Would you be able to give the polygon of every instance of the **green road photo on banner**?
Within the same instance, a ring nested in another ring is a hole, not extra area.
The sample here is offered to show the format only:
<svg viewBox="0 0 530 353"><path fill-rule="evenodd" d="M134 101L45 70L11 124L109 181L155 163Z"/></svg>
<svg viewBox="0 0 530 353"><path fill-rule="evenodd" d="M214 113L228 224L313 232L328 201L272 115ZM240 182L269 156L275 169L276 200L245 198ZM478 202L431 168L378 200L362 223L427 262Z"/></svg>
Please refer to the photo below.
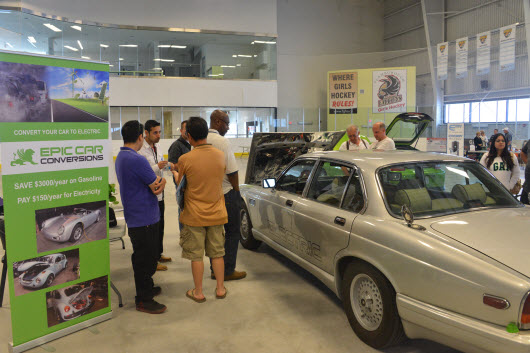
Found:
<svg viewBox="0 0 530 353"><path fill-rule="evenodd" d="M5 242L12 328L12 351L20 352L110 318L111 312L109 289L108 196L108 168L110 161L108 64L62 59L46 56L29 55L0 51L0 138L2 185L0 196L3 202L3 213L0 220L0 227L5 226Z"/></svg>

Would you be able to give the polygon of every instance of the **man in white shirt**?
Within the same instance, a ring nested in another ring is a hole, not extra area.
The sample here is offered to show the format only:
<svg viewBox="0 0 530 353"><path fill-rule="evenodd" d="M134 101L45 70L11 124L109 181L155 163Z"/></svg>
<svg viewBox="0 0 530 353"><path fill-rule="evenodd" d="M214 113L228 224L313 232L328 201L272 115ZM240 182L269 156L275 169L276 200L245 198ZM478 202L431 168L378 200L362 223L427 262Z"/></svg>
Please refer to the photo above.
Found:
<svg viewBox="0 0 530 353"><path fill-rule="evenodd" d="M359 137L359 131L357 125L351 125L347 127L346 132L348 136L348 140L342 143L340 147L339 146L339 151L357 151L367 149L369 147L367 143Z"/></svg>
<svg viewBox="0 0 530 353"><path fill-rule="evenodd" d="M163 161L163 156L158 143L161 137L161 130L160 123L154 120L148 120L145 124L145 136L142 148L137 152L146 158L156 175L163 179L163 170L167 165L169 161ZM163 255L164 216L165 207L164 200L164 193L157 194L160 212L159 231L159 242L158 246L159 250L159 262L169 262L173 260L171 258ZM167 266L160 263L157 266L157 271L167 271Z"/></svg>
<svg viewBox="0 0 530 353"><path fill-rule="evenodd" d="M376 122L372 128L373 132L376 142L371 144L370 149L379 150L395 150L395 144L393 140L386 136L386 125L382 122Z"/></svg>
<svg viewBox="0 0 530 353"><path fill-rule="evenodd" d="M216 148L224 152L226 169L222 187L225 200L225 205L228 215L228 223L224 224L225 232L225 253L224 257L225 269L225 281L236 280L242 279L246 277L246 271L235 271L240 232L240 222L239 217L241 196L239 189L238 168L234 154L231 150L229 141L224 136L229 129L229 117L226 112L219 110L214 110L210 117L210 127L207 139L207 142ZM215 276L212 271L211 278L215 280Z"/></svg>

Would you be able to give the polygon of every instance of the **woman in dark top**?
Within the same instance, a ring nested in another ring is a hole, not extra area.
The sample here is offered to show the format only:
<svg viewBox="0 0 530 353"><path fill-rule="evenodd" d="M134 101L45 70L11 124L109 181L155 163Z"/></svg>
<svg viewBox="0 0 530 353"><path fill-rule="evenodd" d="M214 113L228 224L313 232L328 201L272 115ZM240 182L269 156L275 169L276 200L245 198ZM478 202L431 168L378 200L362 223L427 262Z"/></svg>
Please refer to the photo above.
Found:
<svg viewBox="0 0 530 353"><path fill-rule="evenodd" d="M483 141L481 137L480 132L478 132L477 131L476 136L474 139L475 150L477 151L482 150L483 145Z"/></svg>

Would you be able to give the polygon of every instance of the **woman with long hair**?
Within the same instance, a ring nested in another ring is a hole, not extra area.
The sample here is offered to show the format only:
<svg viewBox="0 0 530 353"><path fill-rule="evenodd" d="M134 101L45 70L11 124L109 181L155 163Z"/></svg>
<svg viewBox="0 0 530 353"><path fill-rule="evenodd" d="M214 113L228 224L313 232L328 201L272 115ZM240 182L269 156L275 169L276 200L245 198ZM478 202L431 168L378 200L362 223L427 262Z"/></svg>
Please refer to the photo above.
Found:
<svg viewBox="0 0 530 353"><path fill-rule="evenodd" d="M508 151L504 135L502 133L498 133L493 136L491 145L489 150L481 159L480 163L488 169L508 190L512 190L520 177L520 171L518 161L514 154Z"/></svg>

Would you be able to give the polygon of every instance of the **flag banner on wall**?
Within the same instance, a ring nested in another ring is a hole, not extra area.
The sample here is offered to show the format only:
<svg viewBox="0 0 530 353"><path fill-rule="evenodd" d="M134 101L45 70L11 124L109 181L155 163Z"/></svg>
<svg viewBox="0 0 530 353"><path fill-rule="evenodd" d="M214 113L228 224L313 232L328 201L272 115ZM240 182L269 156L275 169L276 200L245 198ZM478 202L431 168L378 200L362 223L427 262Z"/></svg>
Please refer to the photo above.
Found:
<svg viewBox="0 0 530 353"><path fill-rule="evenodd" d="M374 70L372 74L373 79L372 96L373 113L402 112L406 112L407 108L407 69L400 69L398 70Z"/></svg>
<svg viewBox="0 0 530 353"><path fill-rule="evenodd" d="M499 36L500 40L500 71L509 71L515 69L515 56L516 34L516 24L500 28L500 32Z"/></svg>
<svg viewBox="0 0 530 353"><path fill-rule="evenodd" d="M439 80L443 80L447 79L448 67L448 55L449 49L448 42L443 42L445 43L439 43L437 46L437 79Z"/></svg>
<svg viewBox="0 0 530 353"><path fill-rule="evenodd" d="M468 61L468 37L464 37L456 40L456 78L463 78L467 77Z"/></svg>
<svg viewBox="0 0 530 353"><path fill-rule="evenodd" d="M356 114L358 105L358 73L356 72L346 71L348 72L334 72L328 74L329 78L328 80L329 88L329 113L332 114L350 114L348 113Z"/></svg>
<svg viewBox="0 0 530 353"><path fill-rule="evenodd" d="M477 75L481 75L488 74L490 70L490 58L491 36L491 31L481 33L477 34L476 43L477 60L476 67L476 71Z"/></svg>
<svg viewBox="0 0 530 353"><path fill-rule="evenodd" d="M9 88L0 97L0 131L2 174L2 187L0 195L3 199L12 330L12 352L21 352L54 339L111 318L109 275L110 269L108 231L108 166L110 162L108 87L109 77L108 64L11 53L0 51L0 81Z"/></svg>

